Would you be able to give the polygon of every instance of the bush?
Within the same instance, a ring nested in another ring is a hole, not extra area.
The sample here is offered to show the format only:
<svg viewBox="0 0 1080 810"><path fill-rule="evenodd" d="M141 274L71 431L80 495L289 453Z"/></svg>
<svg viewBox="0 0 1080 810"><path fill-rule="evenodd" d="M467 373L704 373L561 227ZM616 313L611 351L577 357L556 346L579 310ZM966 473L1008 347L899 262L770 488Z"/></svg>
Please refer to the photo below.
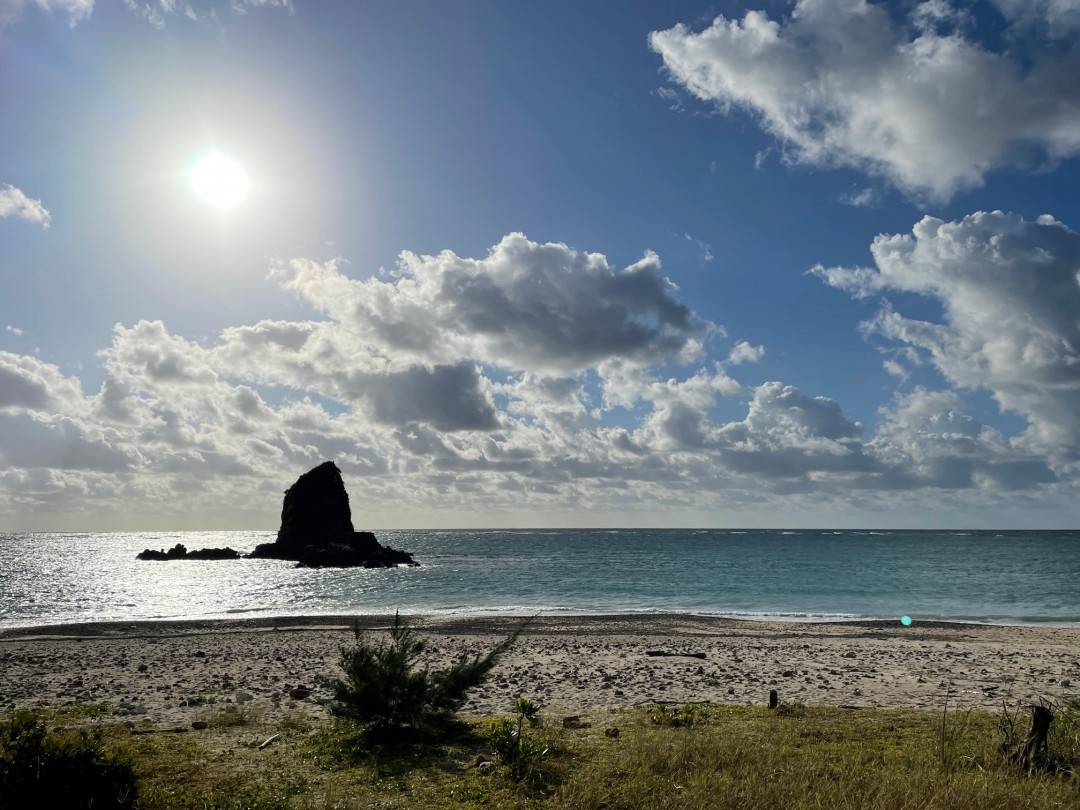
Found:
<svg viewBox="0 0 1080 810"><path fill-rule="evenodd" d="M0 725L0 796L5 807L47 807L51 810L64 810L68 808L129 808L134 807L137 793L133 769L125 757L104 752L99 734L83 730L65 733L49 732L36 713L29 711L16 711Z"/></svg>
<svg viewBox="0 0 1080 810"><path fill-rule="evenodd" d="M420 669L419 660L428 646L426 641L415 636L411 627L396 613L388 642L370 643L357 627L355 645L341 647L341 659L345 677L331 682L335 696L326 704L332 715L371 725L373 731L392 735L406 728L429 729L443 725L464 705L468 691L482 683L498 661L524 628L524 624L486 655L471 657L464 653L449 669L430 672L426 666Z"/></svg>
<svg viewBox="0 0 1080 810"><path fill-rule="evenodd" d="M537 773L540 763L548 753L548 749L531 740L525 739L524 730L525 723L534 728L539 724L538 715L539 707L534 703L524 698L519 698L514 705L516 719L503 718L490 722L488 738L494 753L509 767L511 777L518 781L522 781Z"/></svg>

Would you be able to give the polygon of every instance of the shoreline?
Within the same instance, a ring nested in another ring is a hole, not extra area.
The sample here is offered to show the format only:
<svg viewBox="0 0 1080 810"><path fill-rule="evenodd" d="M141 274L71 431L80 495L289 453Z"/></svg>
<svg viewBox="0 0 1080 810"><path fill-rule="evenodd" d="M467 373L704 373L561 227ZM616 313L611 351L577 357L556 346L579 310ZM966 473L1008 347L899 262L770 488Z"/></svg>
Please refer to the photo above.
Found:
<svg viewBox="0 0 1080 810"><path fill-rule="evenodd" d="M582 616L542 615L532 620L483 686L471 694L466 714L507 714L518 696L534 699L549 713L575 713L625 708L643 704L701 702L764 706L771 688L778 690L781 701L854 707L941 708L945 700L959 708L1000 710L1001 704L1070 698L1080 694L1080 629L919 621L906 628L898 622L764 622L679 614L610 614ZM325 680L339 675L339 647L353 640L353 624L379 634L390 625L391 615L301 616L229 620L86 623L0 630L0 706L6 708L108 702L121 717L164 725L187 725L201 716L241 701L272 721L294 711L324 718L326 711L317 701L331 694ZM438 666L465 654L484 653L522 623L522 616L444 616L428 614L406 617L431 644L430 663Z"/></svg>
<svg viewBox="0 0 1080 810"><path fill-rule="evenodd" d="M1080 621L1041 621L1007 620L997 621L960 618L914 618L911 625L903 626L897 617L836 618L754 617L717 613L674 610L666 611L622 611L600 612L578 611L509 611L494 610L469 612L399 612L409 622L468 625L472 623L518 621L539 618L549 621L572 621L582 623L620 621L665 622L700 621L722 626L768 627L778 625L801 627L822 627L893 628L906 632L921 628L1002 628L1080 631ZM140 628L137 635L148 633L150 628L198 632L197 628L235 628L254 630L295 625L302 627L351 628L357 620L366 627L392 621L394 612L375 613L305 614L268 615L243 618L217 615L193 618L158 618L118 619L21 624L8 626L0 624L0 643L16 638L115 635L126 628Z"/></svg>

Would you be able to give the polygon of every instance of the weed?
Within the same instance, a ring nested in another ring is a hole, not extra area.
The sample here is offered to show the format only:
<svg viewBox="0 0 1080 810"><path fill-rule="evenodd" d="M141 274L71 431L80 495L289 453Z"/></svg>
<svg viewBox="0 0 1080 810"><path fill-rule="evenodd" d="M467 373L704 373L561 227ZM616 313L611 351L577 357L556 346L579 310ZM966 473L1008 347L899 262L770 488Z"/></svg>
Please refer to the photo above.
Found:
<svg viewBox="0 0 1080 810"><path fill-rule="evenodd" d="M672 727L692 727L709 723L712 718L712 711L709 706L702 704L693 704L689 703L682 706L668 707L664 704L658 704L652 709L650 717L653 723L657 725Z"/></svg>
<svg viewBox="0 0 1080 810"><path fill-rule="evenodd" d="M949 723L948 704L948 697L945 698L940 726L940 744L939 748L940 762L947 782L955 771L959 763L958 743L964 737L971 713L970 709L962 711L959 716L959 720Z"/></svg>
<svg viewBox="0 0 1080 810"><path fill-rule="evenodd" d="M223 707L212 710L199 711L196 715L196 719L205 722L212 728L225 728L255 725L261 722L263 712L247 703L243 704L227 704Z"/></svg>

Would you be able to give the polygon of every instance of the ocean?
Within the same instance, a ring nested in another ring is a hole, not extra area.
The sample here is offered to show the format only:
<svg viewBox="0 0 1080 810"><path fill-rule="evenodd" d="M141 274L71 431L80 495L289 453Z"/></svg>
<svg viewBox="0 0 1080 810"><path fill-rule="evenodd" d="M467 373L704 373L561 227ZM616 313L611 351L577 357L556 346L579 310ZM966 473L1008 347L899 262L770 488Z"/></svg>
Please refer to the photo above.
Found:
<svg viewBox="0 0 1080 810"><path fill-rule="evenodd" d="M785 621L880 619L947 620L996 623L1080 625L1080 531L594 530L375 531L382 543L411 552L422 566L382 570L297 569L289 562L261 560L147 562L134 559L143 548L230 546L243 552L273 539L274 532L0 533L0 628L100 621L176 620L385 613L484 614L673 612Z"/></svg>

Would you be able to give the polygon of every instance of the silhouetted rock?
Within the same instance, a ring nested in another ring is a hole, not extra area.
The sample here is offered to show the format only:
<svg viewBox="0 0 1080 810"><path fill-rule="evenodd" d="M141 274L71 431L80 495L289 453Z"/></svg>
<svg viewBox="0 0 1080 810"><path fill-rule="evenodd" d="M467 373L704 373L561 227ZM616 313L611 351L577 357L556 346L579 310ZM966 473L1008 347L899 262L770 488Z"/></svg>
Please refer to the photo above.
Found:
<svg viewBox="0 0 1080 810"><path fill-rule="evenodd" d="M349 501L338 467L332 462L327 461L299 477L284 495L281 526L275 543L259 544L249 556L257 558L292 560L305 567L387 567L417 564L408 553L380 545L373 533L353 531Z"/></svg>
<svg viewBox="0 0 1080 810"><path fill-rule="evenodd" d="M237 559L242 556L239 552L230 548L207 548L188 551L183 544L179 543L167 551L147 549L137 555L137 559L158 561L186 559L197 560L210 560Z"/></svg>

